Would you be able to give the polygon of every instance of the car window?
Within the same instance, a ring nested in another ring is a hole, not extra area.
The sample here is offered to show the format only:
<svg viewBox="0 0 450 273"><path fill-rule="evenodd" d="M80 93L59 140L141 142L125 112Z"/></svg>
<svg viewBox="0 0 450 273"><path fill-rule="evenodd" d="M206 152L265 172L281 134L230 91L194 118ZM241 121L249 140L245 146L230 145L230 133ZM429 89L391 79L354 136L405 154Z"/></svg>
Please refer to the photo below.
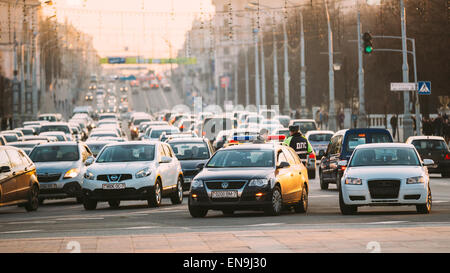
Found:
<svg viewBox="0 0 450 273"><path fill-rule="evenodd" d="M56 146L38 146L34 148L30 155L30 159L34 162L44 162L65 161L78 161L80 158L79 153L78 146L74 145L66 145Z"/></svg>
<svg viewBox="0 0 450 273"><path fill-rule="evenodd" d="M329 142L331 140L332 134L311 134L310 136L309 134L308 140L311 142Z"/></svg>
<svg viewBox="0 0 450 273"><path fill-rule="evenodd" d="M448 151L448 148L445 142L441 140L415 140L411 142L419 152L432 151Z"/></svg>
<svg viewBox="0 0 450 273"><path fill-rule="evenodd" d="M176 156L179 160L185 160L204 159L208 159L209 157L209 153L207 144L202 142L198 143L194 142L190 143L170 143L171 146Z"/></svg>
<svg viewBox="0 0 450 273"><path fill-rule="evenodd" d="M345 150L349 152L353 152L355 148L359 145L367 143L366 142L366 134L362 133L360 134L356 133L352 133L352 134L347 135L347 138L345 146Z"/></svg>
<svg viewBox="0 0 450 273"><path fill-rule="evenodd" d="M288 162L288 160L285 155L282 151L279 151L277 158L278 164L282 162Z"/></svg>
<svg viewBox="0 0 450 273"><path fill-rule="evenodd" d="M165 155L169 157L173 157L173 153L172 155L170 148L166 145L163 144L162 146L164 150Z"/></svg>
<svg viewBox="0 0 450 273"><path fill-rule="evenodd" d="M294 160L294 163L299 165L301 162L299 156L291 149L286 149L292 156Z"/></svg>
<svg viewBox="0 0 450 273"><path fill-rule="evenodd" d="M11 167L15 169L18 168L24 167L25 163L23 162L22 158L19 153L18 151L14 150L7 150L7 153L11 163Z"/></svg>
<svg viewBox="0 0 450 273"><path fill-rule="evenodd" d="M71 133L69 128L68 126L60 125L52 125L50 126L42 126L40 130L40 132L48 132L59 131L63 132L67 134L69 134Z"/></svg>
<svg viewBox="0 0 450 273"><path fill-rule="evenodd" d="M372 149L366 148L362 149L357 149L354 154L349 165L350 167L369 166L376 166L397 165L418 166L420 165L420 161L414 149L410 148L374 148Z"/></svg>
<svg viewBox="0 0 450 273"><path fill-rule="evenodd" d="M118 145L116 146L110 146L103 149L96 162L98 163L117 162L122 162L145 161L153 161L155 153L155 145Z"/></svg>
<svg viewBox="0 0 450 273"><path fill-rule="evenodd" d="M11 167L9 158L8 157L6 153L6 151L2 150L0 150L0 167L5 166L9 166Z"/></svg>
<svg viewBox="0 0 450 273"><path fill-rule="evenodd" d="M273 150L264 150L242 149L233 149L231 150L221 150L217 151L208 163L207 167L212 168L222 168L255 167L273 167L274 165Z"/></svg>

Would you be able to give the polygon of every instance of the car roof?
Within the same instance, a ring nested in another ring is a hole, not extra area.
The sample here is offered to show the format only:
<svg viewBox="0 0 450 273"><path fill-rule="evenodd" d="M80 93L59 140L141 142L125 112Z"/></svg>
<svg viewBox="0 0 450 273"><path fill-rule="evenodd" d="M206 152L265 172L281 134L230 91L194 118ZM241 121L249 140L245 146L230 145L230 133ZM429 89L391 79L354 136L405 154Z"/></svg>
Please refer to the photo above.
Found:
<svg viewBox="0 0 450 273"><path fill-rule="evenodd" d="M110 146L115 146L132 145L154 145L162 143L163 142L157 141L153 141L146 140L142 141L131 141L119 142L115 142L107 145Z"/></svg>
<svg viewBox="0 0 450 273"><path fill-rule="evenodd" d="M72 141L65 141L63 142L54 142L44 143L38 146L68 146L79 145L80 143Z"/></svg>
<svg viewBox="0 0 450 273"><path fill-rule="evenodd" d="M252 150L265 149L270 149L272 150L278 147L281 147L281 145L274 143L264 143L262 144L246 144L234 145L222 148L222 149L219 150L241 149L245 149L248 150L248 149Z"/></svg>
<svg viewBox="0 0 450 273"><path fill-rule="evenodd" d="M356 145L355 151L356 149L373 148L415 148L412 144L400 143L372 143L368 144L361 144L357 146Z"/></svg>
<svg viewBox="0 0 450 273"><path fill-rule="evenodd" d="M190 142L201 143L205 142L205 139L198 137L191 137L187 136L187 137L180 138L176 138L170 139L166 142L169 143L181 143Z"/></svg>
<svg viewBox="0 0 450 273"><path fill-rule="evenodd" d="M440 140L445 141L445 139L443 137L439 136L411 136L413 137L409 137L406 142L408 142L416 140Z"/></svg>
<svg viewBox="0 0 450 273"><path fill-rule="evenodd" d="M312 131L308 131L306 134L306 135L317 134L334 134L335 132L328 130L310 130Z"/></svg>
<svg viewBox="0 0 450 273"><path fill-rule="evenodd" d="M41 126L57 126L64 125L68 126L70 125L66 122L52 122L44 124Z"/></svg>

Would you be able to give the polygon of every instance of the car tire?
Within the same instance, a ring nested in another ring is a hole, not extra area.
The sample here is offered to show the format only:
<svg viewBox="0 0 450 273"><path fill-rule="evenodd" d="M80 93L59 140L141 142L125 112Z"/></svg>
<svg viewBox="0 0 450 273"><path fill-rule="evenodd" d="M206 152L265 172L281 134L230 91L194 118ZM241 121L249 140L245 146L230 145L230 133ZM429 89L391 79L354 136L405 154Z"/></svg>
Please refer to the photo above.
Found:
<svg viewBox="0 0 450 273"><path fill-rule="evenodd" d="M316 171L315 169L313 170L308 170L308 178L311 179L315 179L316 175Z"/></svg>
<svg viewBox="0 0 450 273"><path fill-rule="evenodd" d="M35 185L33 185L30 191L29 196L29 201L24 206L27 212L35 211L38 209L39 205L39 188Z"/></svg>
<svg viewBox="0 0 450 273"><path fill-rule="evenodd" d="M427 203L426 204L416 205L416 211L420 214L428 214L431 212L432 202L432 196L430 188L428 187Z"/></svg>
<svg viewBox="0 0 450 273"><path fill-rule="evenodd" d="M279 185L275 186L270 196L271 201L271 205L264 210L265 214L269 216L276 216L280 214L283 207L282 202L282 195L280 187L278 186Z"/></svg>
<svg viewBox="0 0 450 273"><path fill-rule="evenodd" d="M230 210L229 209L225 210L222 210L222 213L226 216L232 216L234 214L234 210Z"/></svg>
<svg viewBox="0 0 450 273"><path fill-rule="evenodd" d="M158 179L153 188L153 190L150 194L148 201L147 199L148 205L150 207L158 207L161 205L162 195L161 183L159 179Z"/></svg>
<svg viewBox="0 0 450 273"><path fill-rule="evenodd" d="M358 207L354 205L347 205L345 204L343 199L342 192L343 191L339 190L339 204L340 210L343 215L353 215L357 213L358 209Z"/></svg>
<svg viewBox="0 0 450 273"><path fill-rule="evenodd" d="M319 175L320 185L321 190L328 190L328 185L330 185L326 182L324 182L322 173L323 172L319 171Z"/></svg>
<svg viewBox="0 0 450 273"><path fill-rule="evenodd" d="M183 200L183 185L181 177L179 177L177 181L176 191L170 196L171 200L171 203L175 205L176 204L181 204Z"/></svg>
<svg viewBox="0 0 450 273"><path fill-rule="evenodd" d="M120 207L120 200L112 200L108 201L108 203L110 207L111 208L116 209Z"/></svg>
<svg viewBox="0 0 450 273"><path fill-rule="evenodd" d="M193 218L202 218L206 216L208 212L208 210L206 209L204 209L193 207L190 205L190 200L188 203L188 207L190 214Z"/></svg>
<svg viewBox="0 0 450 273"><path fill-rule="evenodd" d="M96 200L88 199L90 198L85 198L83 204L83 205L86 211L87 210L95 210L97 206L97 202L98 203Z"/></svg>
<svg viewBox="0 0 450 273"><path fill-rule="evenodd" d="M303 213L307 212L308 206L308 191L306 185L304 185L302 190L302 194L301 199L297 205L295 206L294 207L295 212L298 213Z"/></svg>
<svg viewBox="0 0 450 273"><path fill-rule="evenodd" d="M341 185L340 181L341 183L338 171L336 174L336 187L339 192L340 190Z"/></svg>

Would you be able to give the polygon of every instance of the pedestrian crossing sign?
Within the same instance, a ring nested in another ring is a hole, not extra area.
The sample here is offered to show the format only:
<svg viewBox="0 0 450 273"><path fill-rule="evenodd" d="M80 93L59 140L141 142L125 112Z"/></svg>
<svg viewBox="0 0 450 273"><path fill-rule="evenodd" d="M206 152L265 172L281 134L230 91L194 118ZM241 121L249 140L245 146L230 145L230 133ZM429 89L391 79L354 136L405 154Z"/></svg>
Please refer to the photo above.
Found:
<svg viewBox="0 0 450 273"><path fill-rule="evenodd" d="M429 81L419 81L417 87L418 85L418 94L421 95L430 95L431 93L431 82Z"/></svg>

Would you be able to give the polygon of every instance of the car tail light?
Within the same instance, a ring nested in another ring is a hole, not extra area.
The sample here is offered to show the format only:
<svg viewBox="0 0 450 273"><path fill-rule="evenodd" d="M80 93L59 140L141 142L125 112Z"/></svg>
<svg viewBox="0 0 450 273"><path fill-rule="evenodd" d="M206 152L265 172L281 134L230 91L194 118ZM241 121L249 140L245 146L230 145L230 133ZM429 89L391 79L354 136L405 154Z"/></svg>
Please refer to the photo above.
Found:
<svg viewBox="0 0 450 273"><path fill-rule="evenodd" d="M341 171L345 171L347 167L345 166L341 166Z"/></svg>
<svg viewBox="0 0 450 273"><path fill-rule="evenodd" d="M271 135L266 138L269 140L280 140L280 141L285 139L287 137L284 135Z"/></svg>
<svg viewBox="0 0 450 273"><path fill-rule="evenodd" d="M206 136L206 132L202 132L202 136Z"/></svg>
<svg viewBox="0 0 450 273"><path fill-rule="evenodd" d="M314 153L310 153L309 156L310 159L315 159L316 157Z"/></svg>
<svg viewBox="0 0 450 273"><path fill-rule="evenodd" d="M445 159L446 160L450 160L450 154L446 154Z"/></svg>

